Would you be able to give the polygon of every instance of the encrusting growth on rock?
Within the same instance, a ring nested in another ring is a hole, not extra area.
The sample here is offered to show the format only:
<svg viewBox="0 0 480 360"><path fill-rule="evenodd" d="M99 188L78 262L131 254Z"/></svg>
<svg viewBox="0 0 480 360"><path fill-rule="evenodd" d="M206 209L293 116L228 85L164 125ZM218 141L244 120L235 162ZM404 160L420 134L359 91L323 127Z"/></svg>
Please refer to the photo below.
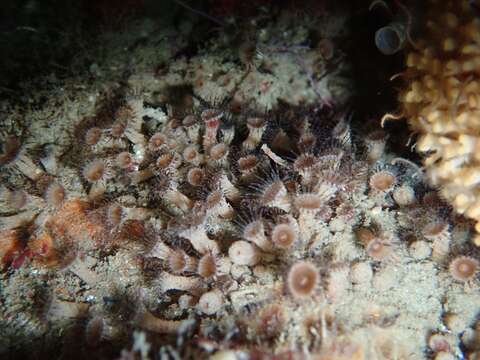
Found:
<svg viewBox="0 0 480 360"><path fill-rule="evenodd" d="M232 117L225 109L214 109L211 105L190 115L191 118L204 119L196 122L194 130L189 122L172 124L177 119L170 117L151 133L143 134L133 126L127 141L140 140L141 158L114 143L104 143L104 154L98 146L90 148L91 158L85 158L81 178L85 182L85 198L75 197L60 182L51 181L36 210L37 220L21 230L7 230L2 238L2 266L31 262L46 269L63 269L87 285L93 294L108 280L92 259L120 253L130 272L144 274L145 280L138 279L139 294L134 295L146 300L132 300L149 309L139 310L129 318L138 327L154 333L180 332L184 320L195 314L199 319L201 332L210 334L214 327L210 320L220 318L222 326L231 326L231 321L248 316L242 313L253 305L258 313L252 333L241 335L246 339L253 334L271 344L275 336L287 336L282 327L290 329L290 318L308 304L316 304L315 307L341 306L343 299L356 291L388 289L395 280L392 266L398 266L408 247L412 257L443 263L450 255L452 236L448 208L431 195L424 195L422 202L400 165L385 164L382 157L375 162L368 154L355 154L349 144L336 140L329 114L314 111L304 125L268 130L269 113L260 121L250 119L249 134L237 133L235 128L223 128L219 123ZM456 283L474 283L479 266L474 257L459 256L451 261L448 272ZM28 205L28 194L6 189L1 194L9 206L22 209ZM333 132L315 135L316 141L308 143L306 134L311 134L312 120L331 127ZM328 347L325 321L320 319L316 351L324 351ZM390 212L402 219L402 226L420 238L408 245ZM428 221L416 215L435 203L439 213ZM154 304L151 293L155 293L170 304L166 309ZM296 159L281 158L290 146L290 153L297 152ZM261 154L260 148L267 143L271 154ZM92 188L101 189L92 197ZM272 136L272 131L283 134L279 137ZM313 342L311 333L305 343Z"/></svg>

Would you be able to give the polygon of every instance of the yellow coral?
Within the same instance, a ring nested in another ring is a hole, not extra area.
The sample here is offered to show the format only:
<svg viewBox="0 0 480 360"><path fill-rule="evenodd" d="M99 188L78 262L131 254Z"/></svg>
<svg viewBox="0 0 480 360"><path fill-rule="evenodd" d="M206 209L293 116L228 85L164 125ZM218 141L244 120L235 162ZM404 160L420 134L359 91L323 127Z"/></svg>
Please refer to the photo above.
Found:
<svg viewBox="0 0 480 360"><path fill-rule="evenodd" d="M476 229L480 231L480 70L480 19L476 17L468 1L442 1L430 0L421 39L416 41L416 46L406 56L408 87L400 93L399 99L403 108L403 113L408 119L412 129L420 134L416 148L425 155L424 162L427 176L432 185L440 187L442 195L453 205L457 212L475 220L477 224ZM473 241L480 246L480 232Z"/></svg>

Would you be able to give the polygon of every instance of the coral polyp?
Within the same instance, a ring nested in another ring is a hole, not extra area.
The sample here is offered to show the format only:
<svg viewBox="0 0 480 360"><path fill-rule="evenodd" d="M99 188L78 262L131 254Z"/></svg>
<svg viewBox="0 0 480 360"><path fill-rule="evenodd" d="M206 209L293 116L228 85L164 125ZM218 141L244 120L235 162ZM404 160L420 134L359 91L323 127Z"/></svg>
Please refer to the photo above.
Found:
<svg viewBox="0 0 480 360"><path fill-rule="evenodd" d="M295 263L290 269L288 273L287 285L289 293L295 298L299 299L311 297L314 293L319 283L319 277L318 270L314 264L304 261Z"/></svg>

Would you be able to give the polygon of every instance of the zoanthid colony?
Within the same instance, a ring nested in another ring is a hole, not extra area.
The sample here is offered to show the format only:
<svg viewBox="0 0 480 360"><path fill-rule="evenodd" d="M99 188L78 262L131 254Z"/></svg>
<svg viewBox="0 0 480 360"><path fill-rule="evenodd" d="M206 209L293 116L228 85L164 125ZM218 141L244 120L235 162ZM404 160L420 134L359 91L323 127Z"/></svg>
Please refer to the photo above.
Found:
<svg viewBox="0 0 480 360"><path fill-rule="evenodd" d="M353 86L344 72L349 66L338 46L342 17L324 16L292 30L291 17L284 14L274 22L261 19L247 30L259 57L246 57L245 45L232 49L232 39L222 32L194 56L178 49L186 36L179 33L176 44L150 30L151 43L137 40L129 31L130 47L112 47L103 63L92 68L87 82L84 77L60 81L50 78L32 103L41 104L23 111L3 105L0 209L0 253L2 270L0 292L0 353L29 357L153 359L399 359L452 358L478 354L478 250L471 242L470 222L454 212L428 184L415 164L390 152L386 133L352 127L347 107ZM319 43L302 45L313 30ZM151 66L161 57L169 62Z"/></svg>

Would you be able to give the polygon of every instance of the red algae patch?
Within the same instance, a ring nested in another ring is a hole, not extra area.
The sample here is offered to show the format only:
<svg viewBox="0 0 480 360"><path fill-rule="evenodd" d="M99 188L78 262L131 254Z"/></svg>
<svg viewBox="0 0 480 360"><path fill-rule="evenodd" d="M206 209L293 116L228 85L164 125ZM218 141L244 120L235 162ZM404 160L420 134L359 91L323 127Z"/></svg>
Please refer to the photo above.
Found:
<svg viewBox="0 0 480 360"><path fill-rule="evenodd" d="M99 245L106 232L104 227L100 224L91 221L88 216L90 205L86 202L79 199L75 199L65 202L48 220L43 232L33 237L29 242L29 247L34 253L39 255L38 260L42 263L48 266L56 266L63 262L62 256L62 252L69 251L80 248L88 249Z"/></svg>
<svg viewBox="0 0 480 360"><path fill-rule="evenodd" d="M20 230L5 230L0 232L0 268L6 268L14 259L14 258L20 254L24 247Z"/></svg>

